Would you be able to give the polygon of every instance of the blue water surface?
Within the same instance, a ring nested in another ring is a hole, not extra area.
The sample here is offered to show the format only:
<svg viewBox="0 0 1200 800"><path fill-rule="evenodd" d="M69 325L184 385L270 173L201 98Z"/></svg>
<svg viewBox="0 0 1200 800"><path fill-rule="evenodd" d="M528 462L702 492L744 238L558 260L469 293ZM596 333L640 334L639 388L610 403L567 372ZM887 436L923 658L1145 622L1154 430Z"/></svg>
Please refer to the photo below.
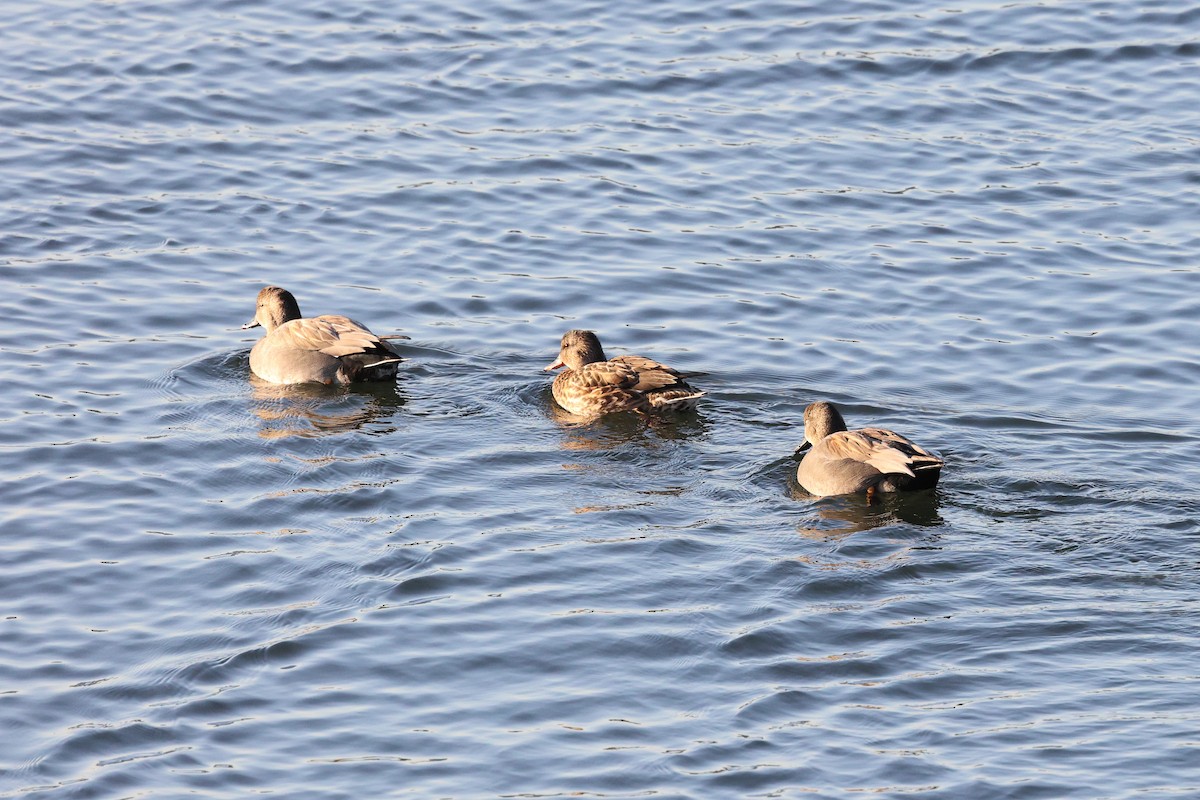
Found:
<svg viewBox="0 0 1200 800"><path fill-rule="evenodd" d="M0 84L0 797L566 798L1132 798L1200 796L1200 524L1196 520L1200 290L1200 3L1026 2L489 2L412 3L20 0L7 4ZM305 314L347 313L382 333L407 334L398 381L348 389L269 386L248 374L254 295L268 283L293 290ZM810 497L793 481L804 406L817 398L835 401L853 424L894 426L948 460L938 490L884 499ZM545 372L563 331L593 328L611 353L644 353L693 374L707 394L698 413L651 424L633 417L581 423L555 409Z"/></svg>

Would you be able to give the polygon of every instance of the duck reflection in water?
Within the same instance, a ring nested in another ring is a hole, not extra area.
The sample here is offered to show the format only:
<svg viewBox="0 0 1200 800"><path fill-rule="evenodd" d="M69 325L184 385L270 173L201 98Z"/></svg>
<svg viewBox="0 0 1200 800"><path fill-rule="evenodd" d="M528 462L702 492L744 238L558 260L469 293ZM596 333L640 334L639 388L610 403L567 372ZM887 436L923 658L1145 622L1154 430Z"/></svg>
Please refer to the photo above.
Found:
<svg viewBox="0 0 1200 800"><path fill-rule="evenodd" d="M696 414L662 416L627 413L608 414L601 416L581 416L567 411L547 397L545 407L547 416L557 424L563 435L562 448L569 450L608 451L629 443L638 443L650 447L661 446L664 442L691 439L707 434L709 425L704 418Z"/></svg>
<svg viewBox="0 0 1200 800"><path fill-rule="evenodd" d="M396 428L387 422L404 406L405 400L395 383L354 384L353 388L315 384L281 385L271 383L252 375L250 379L251 391L251 410L263 424L258 436L268 439L295 437L317 437L357 430L369 425L377 426L373 433L388 433Z"/></svg>
<svg viewBox="0 0 1200 800"><path fill-rule="evenodd" d="M866 503L860 496L838 496L819 499L808 507L808 511L815 512L817 519L808 518L797 525L797 532L803 536L816 539L831 538L893 525L908 525L922 527L936 527L945 524L939 512L939 493L935 491L893 493L879 496L873 503ZM789 489L793 499L813 500L812 496L797 484L791 482Z"/></svg>

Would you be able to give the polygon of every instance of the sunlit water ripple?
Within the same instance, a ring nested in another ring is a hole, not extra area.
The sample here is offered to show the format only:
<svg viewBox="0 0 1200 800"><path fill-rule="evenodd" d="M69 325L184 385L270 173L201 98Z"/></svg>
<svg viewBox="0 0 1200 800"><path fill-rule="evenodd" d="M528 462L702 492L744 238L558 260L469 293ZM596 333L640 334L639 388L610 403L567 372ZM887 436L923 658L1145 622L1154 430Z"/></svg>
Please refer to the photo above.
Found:
<svg viewBox="0 0 1200 800"><path fill-rule="evenodd" d="M362 5L332 2L61 3L10 3L0 70L2 217L0 716L0 797L21 797L713 797L1134 798L1200 795L1196 481L1200 220L1199 4L1186 2L744 3L467 3ZM307 313L344 312L406 340L399 381L347 390L266 386L248 375L254 293L268 282L290 287ZM881 501L809 498L793 481L803 406L820 397L839 403L852 423L892 425L942 454L949 462L939 490ZM700 413L653 425L621 417L582 425L555 410L543 371L568 327L597 329L611 353L644 352L691 373L708 393Z"/></svg>

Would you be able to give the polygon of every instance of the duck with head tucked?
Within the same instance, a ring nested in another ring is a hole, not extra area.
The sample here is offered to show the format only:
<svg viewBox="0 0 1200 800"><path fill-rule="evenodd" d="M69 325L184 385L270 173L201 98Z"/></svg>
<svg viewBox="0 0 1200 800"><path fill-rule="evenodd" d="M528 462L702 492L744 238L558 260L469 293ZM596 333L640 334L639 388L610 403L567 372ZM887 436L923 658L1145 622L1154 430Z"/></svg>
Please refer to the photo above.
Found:
<svg viewBox="0 0 1200 800"><path fill-rule="evenodd" d="M395 379L401 357L382 337L376 336L366 326L345 316L331 315L303 318L293 294L284 289L269 285L258 293L255 317L243 326L244 330L262 325L267 334L250 350L250 368L258 377L275 384L321 383L325 385ZM386 339L407 338L402 336L390 336Z"/></svg>
<svg viewBox="0 0 1200 800"><path fill-rule="evenodd" d="M945 461L901 435L885 428L867 428L850 431L840 413L831 403L821 401L810 404L804 411L805 440L798 450L805 452L797 470L797 481L808 493L819 496L865 493L870 503L879 492L927 489L936 486Z"/></svg>
<svg viewBox="0 0 1200 800"><path fill-rule="evenodd" d="M705 394L686 383L682 374L677 370L645 357L630 354L607 359L595 333L587 330L570 330L562 336L558 358L544 369L550 371L566 367L552 383L552 396L561 407L578 416L593 417L612 412L631 411L642 414L654 414L666 411L694 410L698 399Z"/></svg>

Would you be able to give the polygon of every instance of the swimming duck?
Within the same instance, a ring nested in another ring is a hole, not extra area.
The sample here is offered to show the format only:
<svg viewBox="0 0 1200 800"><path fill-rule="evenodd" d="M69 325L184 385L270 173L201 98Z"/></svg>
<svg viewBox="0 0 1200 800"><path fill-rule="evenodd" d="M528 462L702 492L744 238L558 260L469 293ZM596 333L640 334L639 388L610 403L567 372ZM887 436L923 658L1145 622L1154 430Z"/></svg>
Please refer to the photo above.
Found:
<svg viewBox="0 0 1200 800"><path fill-rule="evenodd" d="M292 384L314 382L326 384L347 384L353 382L395 379L401 357L384 339L374 334L362 324L342 315L326 315L302 319L297 301L291 293L279 287L267 286L258 293L255 318L243 325L244 330L262 325L267 333L250 351L250 369L261 378L275 384ZM385 338L407 338L399 335Z"/></svg>
<svg viewBox="0 0 1200 800"><path fill-rule="evenodd" d="M869 503L877 493L932 488L937 484L944 461L907 438L888 429L870 428L849 431L841 414L830 402L820 401L808 405L804 411L805 439L799 450L807 450L797 469L797 481L810 495L825 496L866 492Z"/></svg>
<svg viewBox="0 0 1200 800"><path fill-rule="evenodd" d="M704 392L698 391L685 382L680 372L648 358L627 354L608 360L594 331L570 330L562 336L559 355L554 362L544 368L547 372L566 367L553 381L552 394L557 403L569 412L581 416L596 416L610 412L629 411L645 414L673 410L692 410Z"/></svg>

